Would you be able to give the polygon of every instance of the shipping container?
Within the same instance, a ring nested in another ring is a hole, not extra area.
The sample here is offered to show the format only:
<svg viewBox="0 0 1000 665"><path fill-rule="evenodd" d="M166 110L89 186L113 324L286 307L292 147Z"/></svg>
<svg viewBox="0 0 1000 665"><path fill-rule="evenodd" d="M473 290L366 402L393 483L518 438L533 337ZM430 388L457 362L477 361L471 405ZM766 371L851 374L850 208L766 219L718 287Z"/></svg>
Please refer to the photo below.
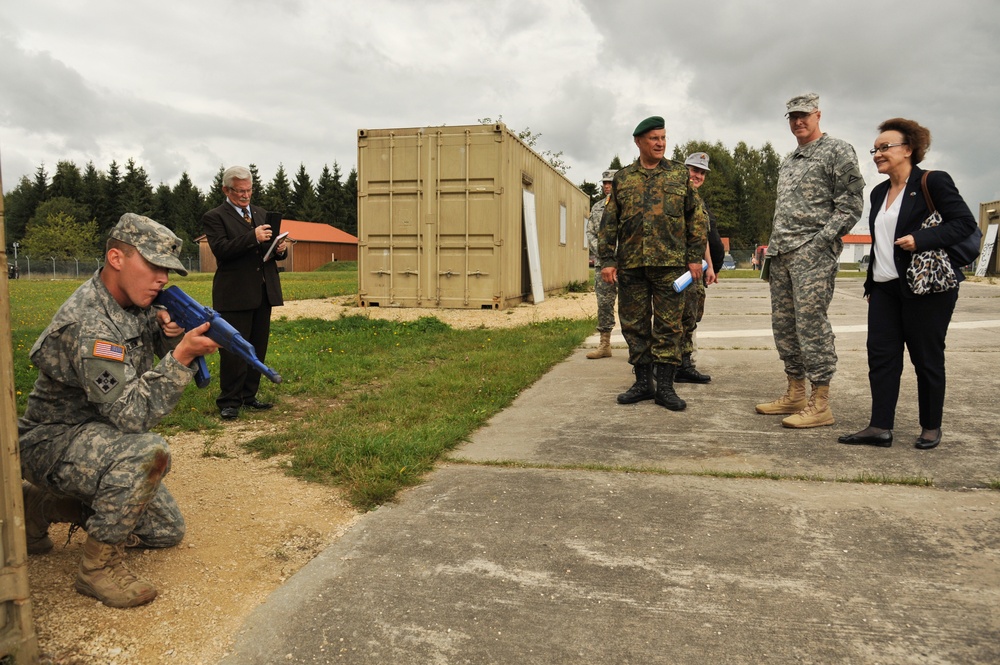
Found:
<svg viewBox="0 0 1000 665"><path fill-rule="evenodd" d="M548 294L563 291L572 282L588 282L589 272L585 228L590 198L501 123L487 125L393 129L362 129L358 131L358 235L359 305L371 306L505 309L525 301L540 302Z"/></svg>

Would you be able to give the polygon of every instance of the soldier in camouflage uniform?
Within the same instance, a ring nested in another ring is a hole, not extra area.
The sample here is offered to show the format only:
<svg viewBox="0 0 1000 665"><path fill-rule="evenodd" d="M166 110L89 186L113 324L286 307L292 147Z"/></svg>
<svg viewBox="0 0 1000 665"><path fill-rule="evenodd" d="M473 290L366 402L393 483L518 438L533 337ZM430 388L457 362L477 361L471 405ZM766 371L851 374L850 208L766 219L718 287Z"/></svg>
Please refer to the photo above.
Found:
<svg viewBox="0 0 1000 665"><path fill-rule="evenodd" d="M695 280L702 278L702 258L705 252L708 222L700 200L690 184L687 169L681 164L664 159L666 140L663 117L654 116L639 123L632 134L640 153L638 159L615 174L598 237L598 253L602 268L602 278L609 283L617 280L619 287L619 321L629 348L629 363L633 365L636 378L634 385L616 398L619 403L628 404L650 399L671 410L683 410L687 404L673 390L674 377L682 359L684 295L673 290L672 282L690 268ZM655 363L656 389L651 386Z"/></svg>
<svg viewBox="0 0 1000 665"><path fill-rule="evenodd" d="M853 146L820 132L818 96L811 93L793 98L787 104L787 117L798 144L796 149L780 166L774 224L767 252L770 259L770 288L774 339L788 379L786 394L776 400L755 406L758 413L788 415L781 421L785 427L804 428L831 425L834 421L829 402L829 385L836 368L834 337L827 313L833 295L843 237L858 221L862 212L864 183ZM811 381L811 394L806 399L805 379Z"/></svg>
<svg viewBox="0 0 1000 665"><path fill-rule="evenodd" d="M676 383L687 383L706 384L711 382L711 376L700 372L696 367L693 357L696 348L694 338L695 331L704 314L707 287L717 282L717 270L721 265L724 252L724 247L716 227L715 219L704 200L702 202L709 220L708 243L704 257L707 267L702 280L693 280L691 285L685 290L684 337L682 361L675 377ZM696 191L704 184L706 175L709 171L709 155L704 152L695 152L688 156L684 163L688 170L691 184Z"/></svg>
<svg viewBox="0 0 1000 665"><path fill-rule="evenodd" d="M123 564L124 546L167 547L178 544L186 528L176 502L161 481L170 468L170 452L164 438L148 431L175 407L196 370L192 366L197 357L213 352L219 346L205 335L209 323L186 333L164 311L149 307L168 279L168 269L187 275L179 258L182 241L162 225L133 213L126 213L109 233L105 264L65 302L29 353L39 373L18 428L25 501L26 529L29 551L40 553L52 548L47 532L51 521L78 521L82 505L87 536L75 584L77 590L113 607L130 607L150 602L157 594L155 586L134 576Z"/></svg>
<svg viewBox="0 0 1000 665"><path fill-rule="evenodd" d="M585 356L590 359L597 359L612 356L610 341L611 332L615 326L614 309L617 292L617 284L613 282L606 282L601 277L601 265L598 259L595 263L595 282L594 286L598 307L598 321L597 330L600 334L600 342L597 348ZM597 240L600 224L611 189L611 185L614 174L613 170L603 171L602 177L603 197L593 205L586 229L586 235L591 256L598 257Z"/></svg>

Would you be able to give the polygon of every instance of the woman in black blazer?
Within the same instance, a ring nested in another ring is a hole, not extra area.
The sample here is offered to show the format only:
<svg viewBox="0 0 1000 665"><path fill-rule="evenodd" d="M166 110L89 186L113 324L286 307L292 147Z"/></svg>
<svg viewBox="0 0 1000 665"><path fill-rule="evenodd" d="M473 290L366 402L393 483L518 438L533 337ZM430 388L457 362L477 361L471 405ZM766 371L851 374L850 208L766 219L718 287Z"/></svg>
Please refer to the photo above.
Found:
<svg viewBox="0 0 1000 665"><path fill-rule="evenodd" d="M872 153L878 171L890 177L875 187L871 194L870 226L873 246L865 286L865 296L869 301L867 346L872 406L869 426L857 433L838 437L841 443L889 447L892 443L895 412L903 367L904 344L916 371L921 432L915 443L917 449L932 449L940 443L942 414L945 391L945 337L958 296L958 289L916 296L909 288L905 274L914 252L952 246L974 232L977 223L949 175L941 171L929 172L927 183L932 202L943 218L942 224L922 230L921 225L930 214L922 192L921 181L924 171L917 166L923 159L931 141L930 131L912 120L893 118L882 123ZM964 280L960 265L952 261L958 281Z"/></svg>

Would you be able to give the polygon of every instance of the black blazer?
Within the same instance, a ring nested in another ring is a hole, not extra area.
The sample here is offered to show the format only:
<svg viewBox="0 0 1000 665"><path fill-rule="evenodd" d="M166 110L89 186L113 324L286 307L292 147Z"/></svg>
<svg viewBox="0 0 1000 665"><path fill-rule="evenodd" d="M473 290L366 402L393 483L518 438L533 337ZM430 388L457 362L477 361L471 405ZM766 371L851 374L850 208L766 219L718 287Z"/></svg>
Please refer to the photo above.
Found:
<svg viewBox="0 0 1000 665"><path fill-rule="evenodd" d="M276 254L265 263L261 259L271 243L258 243L254 234L254 228L265 223L266 212L262 208L251 205L252 226L248 224L228 201L204 214L202 224L208 243L217 261L217 267L213 280L213 308L219 311L252 310L261 305L262 292L259 286L263 280L271 307L283 305L279 274L275 260L283 260L288 253Z"/></svg>
<svg viewBox="0 0 1000 665"><path fill-rule="evenodd" d="M926 204L921 186L923 170L914 165L904 190L894 240L907 235L913 236L917 251L946 247L958 243L974 232L977 222L961 196L950 175L943 171L932 171L928 177L927 185L933 204L942 217L942 223L931 229L921 229L921 224L931 213ZM876 186L871 193L870 227L873 243L865 285L865 295L870 294L874 282L875 248L875 221L880 205L884 207L885 197L890 184L888 179ZM917 297L909 288L906 275L913 253L894 246L893 255L902 295L908 297ZM953 267L959 282L965 279L959 264L952 259Z"/></svg>

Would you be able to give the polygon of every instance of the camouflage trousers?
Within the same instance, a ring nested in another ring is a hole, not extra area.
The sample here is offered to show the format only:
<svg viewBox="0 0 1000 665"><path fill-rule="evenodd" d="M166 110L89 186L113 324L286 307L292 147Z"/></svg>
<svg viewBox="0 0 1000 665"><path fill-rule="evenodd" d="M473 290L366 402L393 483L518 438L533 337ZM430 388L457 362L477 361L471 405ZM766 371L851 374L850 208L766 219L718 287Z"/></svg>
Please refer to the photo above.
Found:
<svg viewBox="0 0 1000 665"><path fill-rule="evenodd" d="M601 277L601 266L595 263L595 283L594 285L598 308L598 320L597 331L602 332L609 332L613 330L615 322L614 308L618 289L617 284L605 282Z"/></svg>
<svg viewBox="0 0 1000 665"><path fill-rule="evenodd" d="M685 300L684 318L683 322L684 330L684 336L682 350L683 355L695 352L694 333L703 316L706 296L706 288L703 279L693 281L683 293Z"/></svg>
<svg viewBox="0 0 1000 665"><path fill-rule="evenodd" d="M833 296L839 259L833 246L816 247L812 241L792 251L772 257L769 279L774 340L786 374L792 378L805 379L818 384L828 384L835 372L837 360L834 341L835 337L827 313Z"/></svg>
<svg viewBox="0 0 1000 665"><path fill-rule="evenodd" d="M79 499L94 511L85 526L88 535L99 541L112 544L123 543L130 534L135 533L148 547L170 547L179 543L185 534L185 522L174 499L161 481L170 470L170 452L167 444L161 436L151 433L125 433L105 423L87 423L71 429L52 440L22 450L22 471L24 477L43 489ZM51 451L65 447L54 462L50 456Z"/></svg>
<svg viewBox="0 0 1000 665"><path fill-rule="evenodd" d="M685 302L684 294L674 292L672 282L686 270L679 267L646 267L633 269L618 269L618 283L619 323L629 349L629 363L634 365L651 363L680 364L683 344L683 318Z"/></svg>

